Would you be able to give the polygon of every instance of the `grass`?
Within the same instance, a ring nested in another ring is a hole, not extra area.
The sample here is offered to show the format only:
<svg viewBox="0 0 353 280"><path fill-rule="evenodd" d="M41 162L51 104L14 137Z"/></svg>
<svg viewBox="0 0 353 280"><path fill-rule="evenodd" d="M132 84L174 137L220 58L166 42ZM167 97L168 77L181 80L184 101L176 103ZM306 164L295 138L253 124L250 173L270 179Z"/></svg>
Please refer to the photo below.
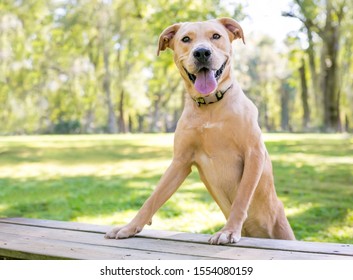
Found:
<svg viewBox="0 0 353 280"><path fill-rule="evenodd" d="M160 177L169 164L172 156L173 135L156 134L152 135L109 135L0 137L0 217L15 217L15 216L106 224L123 224L128 222L135 214L154 188ZM353 138L347 135L299 134L265 134L265 140L273 163L277 192L280 198L284 202L287 215L296 235L297 239L315 241L353 243ZM154 218L152 227L158 229L211 233L221 228L224 223L224 217L200 181L195 169L178 191L158 212Z"/></svg>

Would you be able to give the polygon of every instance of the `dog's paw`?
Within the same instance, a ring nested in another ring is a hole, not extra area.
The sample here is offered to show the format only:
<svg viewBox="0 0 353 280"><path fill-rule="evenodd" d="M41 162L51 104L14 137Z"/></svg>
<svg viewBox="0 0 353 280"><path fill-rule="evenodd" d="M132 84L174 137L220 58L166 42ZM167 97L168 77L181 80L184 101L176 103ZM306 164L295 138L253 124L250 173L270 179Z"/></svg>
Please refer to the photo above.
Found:
<svg viewBox="0 0 353 280"><path fill-rule="evenodd" d="M227 244L230 243L238 243L241 238L241 233L236 231L225 230L221 230L215 234L209 239L209 243L213 245Z"/></svg>
<svg viewBox="0 0 353 280"><path fill-rule="evenodd" d="M128 225L121 227L116 227L114 228L110 231L105 234L105 238L108 239L122 239L132 237L141 232L142 228L143 227Z"/></svg>

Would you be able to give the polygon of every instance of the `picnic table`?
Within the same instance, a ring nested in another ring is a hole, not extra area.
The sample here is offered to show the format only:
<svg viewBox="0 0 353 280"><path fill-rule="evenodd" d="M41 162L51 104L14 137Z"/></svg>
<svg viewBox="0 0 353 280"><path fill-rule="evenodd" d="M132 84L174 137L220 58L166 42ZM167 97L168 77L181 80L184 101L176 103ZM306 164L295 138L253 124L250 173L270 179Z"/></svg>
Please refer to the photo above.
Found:
<svg viewBox="0 0 353 280"><path fill-rule="evenodd" d="M206 259L219 260L336 260L344 259L353 261L353 244L321 243L317 242L289 241L243 237L237 244L217 245L209 245L208 240L211 235L191 233L146 229L133 238L117 240L104 238L104 233L113 227L105 225L96 225L73 222L20 218L2 218L0 222L0 259L52 259L57 260L66 259L97 260L198 260Z"/></svg>

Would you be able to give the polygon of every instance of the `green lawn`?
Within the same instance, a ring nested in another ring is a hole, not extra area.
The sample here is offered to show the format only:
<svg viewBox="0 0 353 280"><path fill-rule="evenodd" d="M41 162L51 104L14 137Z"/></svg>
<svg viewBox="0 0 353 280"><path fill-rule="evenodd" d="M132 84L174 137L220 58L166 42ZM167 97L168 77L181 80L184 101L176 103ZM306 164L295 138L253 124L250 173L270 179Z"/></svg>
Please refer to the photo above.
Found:
<svg viewBox="0 0 353 280"><path fill-rule="evenodd" d="M15 217L15 216L106 224L124 224L130 220L151 192L171 160L173 135L161 134L152 135L109 135L0 137L0 217ZM277 191L279 196L285 205L287 215L298 239L302 240L353 243L353 137L345 135L296 134L265 134L266 143L273 162ZM195 169L179 190L154 217L152 228L208 233L212 233L223 225L224 219L220 211L203 186Z"/></svg>

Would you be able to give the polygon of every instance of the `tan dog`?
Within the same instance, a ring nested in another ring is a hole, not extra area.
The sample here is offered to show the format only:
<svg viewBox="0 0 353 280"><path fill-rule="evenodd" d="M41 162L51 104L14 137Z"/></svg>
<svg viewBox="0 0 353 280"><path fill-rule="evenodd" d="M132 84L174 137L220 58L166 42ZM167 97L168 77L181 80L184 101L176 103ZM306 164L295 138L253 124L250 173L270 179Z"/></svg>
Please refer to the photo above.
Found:
<svg viewBox="0 0 353 280"><path fill-rule="evenodd" d="M170 166L162 177L156 188L130 223L123 227L117 227L106 234L106 238L125 238L133 236L141 231L146 224L150 224L154 213L171 197L191 171L192 164L197 167L201 178L210 193L221 209L227 220L225 226L208 240L212 244L221 244L238 242L242 236L284 239L295 239L294 235L285 215L283 206L277 197L274 185L271 162L264 144L258 122L258 113L254 104L246 97L233 76L231 64L232 48L231 42L239 37L244 41L243 30L237 22L228 17L204 22L188 23L178 23L166 28L160 36L158 53L168 48L174 50L174 59L184 81L188 94L186 98L185 107L176 129L174 143L174 156Z"/></svg>

